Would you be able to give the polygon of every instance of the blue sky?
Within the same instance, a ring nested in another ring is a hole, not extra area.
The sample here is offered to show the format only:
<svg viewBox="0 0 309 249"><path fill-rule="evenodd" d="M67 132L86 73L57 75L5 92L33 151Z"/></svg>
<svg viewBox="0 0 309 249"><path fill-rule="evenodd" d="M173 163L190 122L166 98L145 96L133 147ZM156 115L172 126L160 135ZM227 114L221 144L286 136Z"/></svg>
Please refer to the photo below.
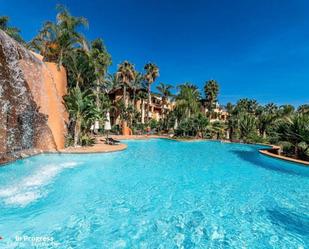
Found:
<svg viewBox="0 0 309 249"><path fill-rule="evenodd" d="M30 40L38 31L45 20L54 20L56 3L61 3L67 6L73 15L86 17L89 22L89 29L84 31L89 40L98 37L103 38L113 59L113 65L110 69L111 72L115 71L119 63L124 60L132 61L138 70L142 70L144 64L150 61L155 62L160 68L160 75L153 88L160 82L176 85L185 82L191 82L197 85L202 89L205 81L209 79L216 79L221 85L219 101L224 104L229 101L234 102L242 97L254 98L263 103L274 102L278 104L290 103L296 105L309 102L309 0L214 0L210 1L202 0L95 0L62 0L58 1L50 0L46 1L38 0L0 0L0 15L7 15L11 17L11 24L19 27L25 40Z"/></svg>

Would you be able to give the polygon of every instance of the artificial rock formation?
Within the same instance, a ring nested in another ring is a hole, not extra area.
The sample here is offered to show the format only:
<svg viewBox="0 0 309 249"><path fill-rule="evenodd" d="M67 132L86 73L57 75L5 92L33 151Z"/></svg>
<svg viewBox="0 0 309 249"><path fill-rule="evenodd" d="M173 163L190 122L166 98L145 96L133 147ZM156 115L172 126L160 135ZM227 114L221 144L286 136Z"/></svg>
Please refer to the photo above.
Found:
<svg viewBox="0 0 309 249"><path fill-rule="evenodd" d="M17 156L22 151L36 149L45 151L63 149L64 147L66 131L66 123L68 115L63 104L63 97L66 93L67 78L66 73L64 68L58 68L56 64L52 63L43 62L42 57L28 50L19 44L0 29L0 162Z"/></svg>

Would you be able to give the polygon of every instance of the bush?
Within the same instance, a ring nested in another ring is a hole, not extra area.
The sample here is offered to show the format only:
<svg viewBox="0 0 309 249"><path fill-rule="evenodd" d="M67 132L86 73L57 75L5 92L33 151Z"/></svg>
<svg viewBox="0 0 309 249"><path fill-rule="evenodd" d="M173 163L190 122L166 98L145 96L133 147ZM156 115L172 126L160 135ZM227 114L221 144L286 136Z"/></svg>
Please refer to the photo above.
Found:
<svg viewBox="0 0 309 249"><path fill-rule="evenodd" d="M69 147L74 145L74 139L72 135L72 134L69 133L65 138L65 147Z"/></svg>
<svg viewBox="0 0 309 249"><path fill-rule="evenodd" d="M158 125L158 121L154 119L151 119L149 123L149 125L151 129L151 130L156 129L157 129Z"/></svg>
<svg viewBox="0 0 309 249"><path fill-rule="evenodd" d="M88 134L82 134L80 137L80 142L79 140L80 145L85 146L91 146L95 144L95 138Z"/></svg>
<svg viewBox="0 0 309 249"><path fill-rule="evenodd" d="M263 138L263 137L254 132L252 132L252 133L248 135L248 136L245 140L246 142L251 143L268 143L268 140Z"/></svg>
<svg viewBox="0 0 309 249"><path fill-rule="evenodd" d="M279 144L281 148L284 155L291 156L294 154L294 148L292 144L288 142L280 142Z"/></svg>
<svg viewBox="0 0 309 249"><path fill-rule="evenodd" d="M111 133L119 135L120 133L120 126L118 125L113 125L111 129Z"/></svg>

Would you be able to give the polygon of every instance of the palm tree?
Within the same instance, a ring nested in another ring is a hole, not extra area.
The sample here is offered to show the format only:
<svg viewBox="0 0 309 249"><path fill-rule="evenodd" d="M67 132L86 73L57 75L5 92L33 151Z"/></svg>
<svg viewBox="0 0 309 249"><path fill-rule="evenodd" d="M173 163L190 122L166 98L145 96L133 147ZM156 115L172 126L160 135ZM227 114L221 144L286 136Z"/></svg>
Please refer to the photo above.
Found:
<svg viewBox="0 0 309 249"><path fill-rule="evenodd" d="M168 100L172 95L171 90L173 87L173 86L168 84L160 83L157 87L157 89L159 92L162 98L162 116L164 125L166 125L166 119L165 121L166 113L166 106L168 102Z"/></svg>
<svg viewBox="0 0 309 249"><path fill-rule="evenodd" d="M309 113L309 104L303 104L305 105L300 105L297 110L298 113L307 114Z"/></svg>
<svg viewBox="0 0 309 249"><path fill-rule="evenodd" d="M249 113L255 115L258 109L259 105L257 101L253 99L249 99L245 98L244 99L240 99L237 103L235 107L235 112L239 114L242 113Z"/></svg>
<svg viewBox="0 0 309 249"><path fill-rule="evenodd" d="M95 80L93 72L92 72L89 58L85 51L78 49L74 49L76 50L71 50L67 52L63 62L68 72L68 79L70 88L75 87L79 87L82 89L89 88L88 84L90 84Z"/></svg>
<svg viewBox="0 0 309 249"><path fill-rule="evenodd" d="M118 69L116 75L117 80L122 83L123 89L123 101L125 105L126 108L128 105L126 94L127 87L130 87L130 84L135 80L136 74L134 67L134 65L127 61L124 61L124 62L119 65L118 64Z"/></svg>
<svg viewBox="0 0 309 249"><path fill-rule="evenodd" d="M104 82L105 77L107 70L107 69L111 64L111 57L106 48L104 44L102 39L94 39L91 44L91 48L89 52L90 59L90 63L91 63L94 69L94 73L96 80L96 90L98 96L99 92L100 87Z"/></svg>
<svg viewBox="0 0 309 249"><path fill-rule="evenodd" d="M20 30L18 28L9 26L8 24L9 22L9 17L7 16L0 16L0 29L7 33L8 35L17 41L21 43L25 43L20 34Z"/></svg>
<svg viewBox="0 0 309 249"><path fill-rule="evenodd" d="M215 139L220 139L224 137L224 135L226 127L225 123L221 121L216 121L212 123L211 122L210 128L209 126L211 132L215 135Z"/></svg>
<svg viewBox="0 0 309 249"><path fill-rule="evenodd" d="M116 74L108 74L105 79L105 83L102 86L103 91L108 94L113 90L119 88L121 84L118 80Z"/></svg>
<svg viewBox="0 0 309 249"><path fill-rule="evenodd" d="M235 112L235 106L231 103L227 103L226 108L228 115L227 123L228 133L227 137L231 140L233 140L234 139L236 134L235 135L237 128L238 130L238 118Z"/></svg>
<svg viewBox="0 0 309 249"><path fill-rule="evenodd" d="M218 83L214 80L210 80L205 83L204 90L206 98L208 111L209 111L209 115L210 117L212 113L214 108L217 101L217 99L219 91L219 87Z"/></svg>
<svg viewBox="0 0 309 249"><path fill-rule="evenodd" d="M100 88L104 83L105 76L107 71L107 69L111 64L111 57L106 48L104 44L102 39L94 39L91 44L91 48L89 52L90 60L90 62L94 69L95 82L96 104L98 109L100 105L100 98L99 96L100 92Z"/></svg>
<svg viewBox="0 0 309 249"><path fill-rule="evenodd" d="M168 98L172 96L171 90L173 87L174 86L167 84L161 83L156 87L160 94L162 98L162 101L165 105L167 102Z"/></svg>
<svg viewBox="0 0 309 249"><path fill-rule="evenodd" d="M88 51L88 46L84 37L78 30L82 26L87 27L88 23L86 19L82 17L75 17L71 15L67 9L60 5L57 8L58 12L55 23L51 22L46 22L43 26L38 35L29 43L29 47L35 50L39 51L46 61L57 62L58 66L62 65L64 58L69 51L77 47L81 47Z"/></svg>
<svg viewBox="0 0 309 249"><path fill-rule="evenodd" d="M257 127L261 136L263 136L264 139L266 139L266 132L269 127L272 126L272 125L278 117L278 108L275 104L271 103L270 103L265 106L266 107L260 106L258 107L256 112L257 116Z"/></svg>
<svg viewBox="0 0 309 249"><path fill-rule="evenodd" d="M268 103L270 104L265 105L265 109L268 113L272 115L276 115L278 112L278 107L277 105L273 103Z"/></svg>
<svg viewBox="0 0 309 249"><path fill-rule="evenodd" d="M296 114L290 118L286 119L285 121L281 121L278 126L278 130L277 130L279 137L280 140L283 141L290 143L294 148L294 152L297 157L301 157L305 155L308 151L309 147L309 115L307 114ZM302 146L304 146L303 150Z"/></svg>
<svg viewBox="0 0 309 249"><path fill-rule="evenodd" d="M271 126L275 118L274 116L269 113L262 111L260 115L258 117L257 121L257 125L260 135L263 136L264 140L266 138L266 134L267 128Z"/></svg>
<svg viewBox="0 0 309 249"><path fill-rule="evenodd" d="M147 121L149 121L149 113L151 101L151 85L156 79L159 75L159 67L152 63L147 63L144 67L145 72L146 70L145 76L145 80L146 80L148 84L147 85L148 95L147 112Z"/></svg>
<svg viewBox="0 0 309 249"><path fill-rule="evenodd" d="M112 104L110 99L109 96L105 93L99 93L99 100L100 98L99 104L100 104L98 109L100 110L101 118L99 118L103 121L105 121L105 118L108 111L115 108Z"/></svg>
<svg viewBox="0 0 309 249"><path fill-rule="evenodd" d="M285 105L281 105L279 109L280 115L282 117L287 117L291 116L294 112L295 110L294 106L287 104Z"/></svg>
<svg viewBox="0 0 309 249"><path fill-rule="evenodd" d="M182 114L182 116L185 116L185 118L189 118L194 114L198 112L200 108L200 93L198 89L195 85L188 83L186 83L179 86L180 90L180 91L176 98L176 108L178 108Z"/></svg>
<svg viewBox="0 0 309 249"><path fill-rule="evenodd" d="M209 120L207 118L203 113L200 112L194 117L193 122L194 128L196 131L196 132L198 136L200 132L201 133L201 137L204 137L204 133L206 130L209 124Z"/></svg>
<svg viewBox="0 0 309 249"><path fill-rule="evenodd" d="M135 110L136 98L137 91L141 89L143 86L143 81L144 79L142 74L138 72L137 71L134 79L131 83L131 86L130 84L133 94L132 102L133 106L134 111Z"/></svg>
<svg viewBox="0 0 309 249"><path fill-rule="evenodd" d="M144 124L145 122L145 101L148 97L148 96L147 92L143 89L140 90L142 91L139 91L136 97L137 97L137 99L141 100L141 123Z"/></svg>
<svg viewBox="0 0 309 249"><path fill-rule="evenodd" d="M99 112L96 108L94 96L90 90L82 92L79 87L75 87L69 91L69 94L64 97L64 103L69 113L70 117L74 124L74 146L78 145L82 128L87 129L93 122L95 120L99 118Z"/></svg>
<svg viewBox="0 0 309 249"><path fill-rule="evenodd" d="M240 138L245 140L246 141L248 140L249 136L253 134L256 130L256 122L255 118L252 114L244 113L243 113L239 115L239 118L238 123L240 134Z"/></svg>

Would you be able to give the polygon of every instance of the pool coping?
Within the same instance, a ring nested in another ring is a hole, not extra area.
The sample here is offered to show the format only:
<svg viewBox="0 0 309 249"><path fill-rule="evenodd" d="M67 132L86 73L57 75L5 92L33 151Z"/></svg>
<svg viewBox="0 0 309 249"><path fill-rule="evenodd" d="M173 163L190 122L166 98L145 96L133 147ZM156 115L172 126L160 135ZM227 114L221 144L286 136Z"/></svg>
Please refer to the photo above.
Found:
<svg viewBox="0 0 309 249"><path fill-rule="evenodd" d="M31 157L40 155L45 154L91 154L108 153L117 152L125 150L129 146L125 145L127 144L121 143L117 145L107 145L105 146L110 146L110 150L105 148L98 148L98 146L102 145L102 143L98 143L93 146L75 147L77 148L71 147L70 147L60 150L36 150L38 149L29 150L19 151L17 156L13 157L13 156L9 157L6 161L2 162L0 162L0 167L2 167L10 165L11 163Z"/></svg>
<svg viewBox="0 0 309 249"><path fill-rule="evenodd" d="M263 155L284 161L290 162L294 163L299 164L302 166L308 167L309 166L309 162L307 161L302 160L289 157L284 156L282 155L273 153L272 151L277 151L277 153L281 149L280 146L272 145L267 145L270 146L272 148L260 149L259 148L259 153L263 154ZM267 144L260 144L262 145L266 145Z"/></svg>

